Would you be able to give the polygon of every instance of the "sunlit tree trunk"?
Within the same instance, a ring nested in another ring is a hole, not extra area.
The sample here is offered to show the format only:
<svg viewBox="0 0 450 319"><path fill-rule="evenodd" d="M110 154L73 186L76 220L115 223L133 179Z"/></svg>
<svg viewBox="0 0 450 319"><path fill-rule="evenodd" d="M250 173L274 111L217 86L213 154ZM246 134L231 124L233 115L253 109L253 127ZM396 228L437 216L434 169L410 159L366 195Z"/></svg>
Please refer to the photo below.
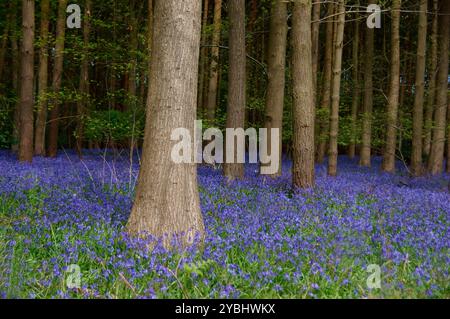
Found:
<svg viewBox="0 0 450 319"><path fill-rule="evenodd" d="M439 58L438 71L436 83L436 108L434 116L434 120L433 137L429 164L428 168L431 174L436 175L442 173L444 166L444 154L447 113L448 83L449 48L450 28L450 2L446 1L442 1L441 14L439 17Z"/></svg>
<svg viewBox="0 0 450 319"><path fill-rule="evenodd" d="M67 0L58 0L58 11L56 31L55 57L54 62L53 75L52 82L53 96L49 101L50 112L49 135L47 156L54 157L57 155L58 142L59 126L59 114L60 98L59 96L61 89L63 69L65 38L66 10L67 4Z"/></svg>
<svg viewBox="0 0 450 319"><path fill-rule="evenodd" d="M311 0L299 0L294 3L292 18L292 53L293 99L293 123L294 127L293 136L293 187L306 188L314 187L315 176L314 163L314 95L312 67L311 21Z"/></svg>
<svg viewBox="0 0 450 319"><path fill-rule="evenodd" d="M34 154L38 156L45 156L45 133L48 108L47 110L48 76L48 60L49 52L48 48L49 32L50 6L50 0L42 0L41 5L40 37L39 67L38 82L38 98L36 118Z"/></svg>
<svg viewBox="0 0 450 319"><path fill-rule="evenodd" d="M411 171L413 175L418 176L422 174L422 144L423 122L424 85L424 83L426 61L425 57L426 53L427 22L427 0L421 0L420 5L420 9L418 31L417 58L416 65L415 94L413 117L413 131L412 144L411 167Z"/></svg>
<svg viewBox="0 0 450 319"><path fill-rule="evenodd" d="M33 109L34 99L33 95L34 73L34 46L35 16L35 4L34 0L22 0L22 30L23 34L21 56L21 69L20 102L20 132L19 155L19 161L24 162L32 162L33 156Z"/></svg>
<svg viewBox="0 0 450 319"><path fill-rule="evenodd" d="M222 0L215 0L214 9L214 26L212 38L210 73L208 89L207 106L207 120L213 120L215 116L217 100L218 80L219 74L219 48L220 42L221 24L222 4Z"/></svg>
<svg viewBox="0 0 450 319"><path fill-rule="evenodd" d="M286 45L288 28L287 23L287 3L283 0L276 0L272 5L270 24L268 64L268 81L266 102L265 109L265 123L264 127L268 129L268 152L272 155L274 151L279 153L279 168L277 173L272 175L277 176L281 175L282 132L283 111L285 86ZM279 150L272 149L271 128L279 128Z"/></svg>
<svg viewBox="0 0 450 319"><path fill-rule="evenodd" d="M135 235L146 233L162 239L166 247L171 247L172 235L179 235L179 243L183 245L191 245L197 233L203 239L204 227L199 202L196 165L192 163L176 164L171 157L173 143L169 138L175 128L187 128L193 137L196 114L196 107L201 21L201 1L156 0L154 8L154 25L153 58L151 63L149 95L147 102L146 124L141 168L137 185L135 201L127 227L130 234Z"/></svg>
<svg viewBox="0 0 450 319"><path fill-rule="evenodd" d="M246 90L246 57L245 34L245 0L229 0L228 7L230 20L229 41L229 61L228 100L226 126L228 128L244 128L245 122ZM224 174L229 180L240 179L244 178L244 167L243 163L237 163L236 141L234 141L235 145L235 152L234 159L225 159L233 163L224 163Z"/></svg>

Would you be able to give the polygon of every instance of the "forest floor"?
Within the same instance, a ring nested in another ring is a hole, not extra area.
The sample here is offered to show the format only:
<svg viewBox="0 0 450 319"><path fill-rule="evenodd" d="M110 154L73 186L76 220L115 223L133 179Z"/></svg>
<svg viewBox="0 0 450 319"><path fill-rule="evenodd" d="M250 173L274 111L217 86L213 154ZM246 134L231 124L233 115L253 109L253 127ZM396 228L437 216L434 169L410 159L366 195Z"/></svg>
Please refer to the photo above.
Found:
<svg viewBox="0 0 450 319"><path fill-rule="evenodd" d="M146 241L127 238L124 228L132 205L132 192L139 168L136 163L130 168L129 162L100 154L87 155L81 162L74 153L62 154L56 159L35 159L32 165L19 164L12 154L1 151L0 159L0 298L234 298L450 298L450 196L447 186L450 176L410 179L400 164L397 175L380 173L380 159L374 159L373 168L359 168L356 160L339 157L339 177L327 178L325 165L317 165L317 186L313 190L292 192L290 185L289 160L283 163L284 175L274 181L258 176L256 165L248 165L246 179L227 186L219 171L209 167L199 167L200 197L207 233L204 249L170 253L158 246L150 252ZM78 269L81 276L78 289Z"/></svg>

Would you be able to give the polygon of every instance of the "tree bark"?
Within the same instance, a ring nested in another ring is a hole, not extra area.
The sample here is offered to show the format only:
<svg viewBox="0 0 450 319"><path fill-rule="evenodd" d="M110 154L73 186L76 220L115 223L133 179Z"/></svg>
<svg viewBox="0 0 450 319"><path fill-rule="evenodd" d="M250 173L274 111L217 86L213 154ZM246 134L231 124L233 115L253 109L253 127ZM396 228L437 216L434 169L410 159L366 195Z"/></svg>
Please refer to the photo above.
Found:
<svg viewBox="0 0 450 319"><path fill-rule="evenodd" d="M53 96L50 100L49 106L51 110L50 113L49 136L47 156L56 158L58 146L59 122L59 112L60 98L59 96L61 88L63 70L65 35L66 14L67 0L58 0L58 11L56 31L55 50L54 68L53 72L52 85Z"/></svg>
<svg viewBox="0 0 450 319"><path fill-rule="evenodd" d="M411 167L411 173L415 176L420 176L423 170L422 163L422 156L423 152L422 148L423 118L424 88L424 83L426 60L426 48L427 26L427 0L421 0L420 5L418 32L417 57L416 66L415 93L413 116L413 131L412 144Z"/></svg>
<svg viewBox="0 0 450 319"><path fill-rule="evenodd" d="M294 126L293 139L293 183L294 187L305 188L313 187L315 178L314 165L314 94L312 64L311 21L311 0L299 0L294 3L292 18L292 41L293 101L293 122Z"/></svg>
<svg viewBox="0 0 450 319"><path fill-rule="evenodd" d="M444 154L445 142L447 109L448 87L449 46L450 30L450 2L446 1L442 1L441 14L439 18L439 58L438 71L436 83L436 108L434 118L433 139L432 143L430 159L428 168L431 174L435 175L443 173L444 163Z"/></svg>
<svg viewBox="0 0 450 319"><path fill-rule="evenodd" d="M319 52L320 24L321 0L317 0L313 2L312 13L312 63L313 73L314 97L314 106L316 106L317 94L317 76L318 70Z"/></svg>
<svg viewBox="0 0 450 319"><path fill-rule="evenodd" d="M273 177L281 175L282 133L283 112L285 87L286 46L288 29L287 20L287 3L283 0L276 0L272 5L270 24L269 44L268 65L268 78L267 93L265 109L265 124L264 126L267 130L268 152L271 154L276 151L279 155L279 168L277 173L273 174ZM279 128L279 150L272 150L271 132L272 128Z"/></svg>
<svg viewBox="0 0 450 319"><path fill-rule="evenodd" d="M19 155L19 161L24 162L32 162L33 156L33 104L34 64L34 45L35 15L35 4L34 0L22 0L22 26L23 34L21 58L21 78L20 101L20 132Z"/></svg>
<svg viewBox="0 0 450 319"><path fill-rule="evenodd" d="M335 52L334 50L333 67L332 90L332 98L330 120L330 128L328 170L328 175L333 176L337 176L338 146L339 116L340 91L342 67L342 57L345 22L345 5L344 0L339 0L337 11L339 14L336 26L336 37L334 42Z"/></svg>
<svg viewBox="0 0 450 319"><path fill-rule="evenodd" d="M433 0L433 11L431 33L429 61L429 78L428 93L425 114L425 121L424 125L425 129L425 134L423 144L423 152L426 157L429 158L431 149L432 127L433 125L433 116L435 108L436 86L437 65L438 61L437 52L438 22L438 0Z"/></svg>
<svg viewBox="0 0 450 319"><path fill-rule="evenodd" d="M77 152L80 157L82 156L83 143L84 135L84 124L87 106L88 106L90 88L89 77L89 54L90 32L90 23L92 15L92 4L91 0L85 0L85 12L83 22L83 55L80 73L79 94L80 92L81 98L77 102L77 112L78 118L76 130L76 146Z"/></svg>
<svg viewBox="0 0 450 319"><path fill-rule="evenodd" d="M230 26L229 35L229 72L228 101L226 125L227 128L244 128L245 122L246 90L246 57L245 34L245 0L229 0L229 7ZM234 160L226 159L232 163L224 163L224 174L229 180L240 179L244 178L244 167L243 163L237 163L237 151L236 141L234 141L235 145L235 151Z"/></svg>
<svg viewBox="0 0 450 319"><path fill-rule="evenodd" d="M45 134L48 106L47 97L48 89L48 58L49 54L48 50L49 30L50 8L50 0L42 0L41 5L40 37L40 43L41 45L39 55L39 59L38 90L38 103L36 115L35 141L34 152L35 156L45 156Z"/></svg>
<svg viewBox="0 0 450 319"><path fill-rule="evenodd" d="M401 0L393 0L391 14L392 18L391 27L391 57L390 80L390 85L387 112L387 121L386 142L382 166L383 170L391 173L395 172L395 160L397 141L397 133L399 100L400 78L400 35L399 31L400 27L400 18Z"/></svg>
<svg viewBox="0 0 450 319"><path fill-rule="evenodd" d="M130 234L135 235L149 234L157 238L162 238L165 247L172 247L172 235L178 235L180 245L192 245L195 235L200 234L200 239L204 238L204 227L199 202L196 165L192 163L176 164L171 158L172 144L169 139L173 130L180 127L188 129L193 137L196 114L196 106L199 54L201 26L201 1L156 0L154 10L154 28L153 57L151 65L149 93L142 161L133 209L127 227Z"/></svg>
<svg viewBox="0 0 450 319"><path fill-rule="evenodd" d="M371 151L372 129L372 120L373 98L373 63L374 41L374 29L370 28L365 28L366 32L365 37L364 78L364 93L362 131L362 143L360 153L360 165L362 166L371 167ZM368 5L376 3L375 0L368 0Z"/></svg>
<svg viewBox="0 0 450 319"><path fill-rule="evenodd" d="M360 36L360 22L356 19L354 22L355 26L352 47L352 72L353 92L351 114L351 139L348 151L348 155L350 159L354 159L356 152L356 147L357 135L356 131L358 118L358 111L360 104L361 97L360 99L361 91L360 87L359 64L359 56L360 52L359 48Z"/></svg>
<svg viewBox="0 0 450 319"><path fill-rule="evenodd" d="M207 114L206 118L211 121L215 118L217 99L218 80L219 72L218 68L219 66L219 50L221 27L221 18L222 0L215 0L214 9L214 27L212 39L211 55L210 72L209 83L208 87Z"/></svg>
<svg viewBox="0 0 450 319"><path fill-rule="evenodd" d="M334 24L334 3L329 1L328 5L326 25L325 50L323 75L322 96L320 111L318 118L319 125L318 130L317 162L322 163L325 156L329 131L329 117L331 98L332 65L333 61L333 46Z"/></svg>

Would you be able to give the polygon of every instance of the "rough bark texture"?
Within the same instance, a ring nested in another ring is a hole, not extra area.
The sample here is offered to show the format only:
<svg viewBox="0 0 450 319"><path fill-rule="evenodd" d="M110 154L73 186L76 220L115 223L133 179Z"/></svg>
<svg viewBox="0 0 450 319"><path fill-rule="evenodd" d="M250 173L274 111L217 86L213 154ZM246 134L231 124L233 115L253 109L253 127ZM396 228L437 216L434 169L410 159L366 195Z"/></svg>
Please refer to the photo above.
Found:
<svg viewBox="0 0 450 319"><path fill-rule="evenodd" d="M35 12L35 4L34 0L22 0L22 30L23 34L21 56L21 78L20 101L20 132L19 155L19 160L23 162L32 162L33 154L33 105L34 101L33 94L34 66L34 40L35 22L34 18Z"/></svg>
<svg viewBox="0 0 450 319"><path fill-rule="evenodd" d="M52 83L53 94L56 95L60 94L62 80L64 52L65 36L66 14L67 0L58 0L58 12L56 32L55 56ZM49 135L47 156L51 157L56 157L58 145L59 121L59 99L55 96L49 101L50 113Z"/></svg>
<svg viewBox="0 0 450 319"><path fill-rule="evenodd" d="M312 65L312 57L311 52L312 48L311 37L311 0L300 0L295 2L292 17L292 46L293 50L292 54L293 84L293 122L294 126L293 139L293 183L294 187L307 188L314 186L315 175L314 166L314 96Z"/></svg>
<svg viewBox="0 0 450 319"><path fill-rule="evenodd" d="M209 120L213 120L215 116L217 100L218 80L219 76L219 48L220 40L221 26L222 0L215 0L214 9L214 26L212 38L210 73L208 89L207 106L207 111L206 118Z"/></svg>
<svg viewBox="0 0 450 319"><path fill-rule="evenodd" d="M448 77L449 55L450 22L450 2L446 1L442 1L441 15L439 17L439 58L438 71L436 85L436 108L434 118L433 138L430 157L429 166L428 166L430 173L434 175L441 174L443 170L446 126L446 122L448 90Z"/></svg>
<svg viewBox="0 0 450 319"><path fill-rule="evenodd" d="M332 74L333 52L333 42L334 16L333 18L334 10L334 3L328 3L327 17L329 17L326 22L325 50L323 76L322 95L320 109L321 110L318 118L319 122L318 133L317 160L318 163L322 163L325 156L329 130L329 115L331 100L331 86Z"/></svg>
<svg viewBox="0 0 450 319"><path fill-rule="evenodd" d="M362 166L371 167L371 151L372 129L372 120L373 98L373 62L374 40L374 29L369 28L365 28L366 31L365 36L365 40L364 71L364 98L362 120L363 118L362 127L362 143L360 153L360 165ZM367 4L372 4L376 3L375 0L369 0Z"/></svg>
<svg viewBox="0 0 450 319"><path fill-rule="evenodd" d="M429 68L429 76L428 93L426 106L424 123L425 129L425 134L423 144L423 150L424 156L429 157L431 149L432 128L433 122L433 116L435 108L436 87L437 65L438 61L437 54L437 45L438 23L438 0L433 0L433 11L430 41Z"/></svg>
<svg viewBox="0 0 450 319"><path fill-rule="evenodd" d="M418 176L422 174L422 153L423 155L422 146L423 120L424 87L424 82L426 61L425 57L426 53L427 19L427 0L421 0L420 7L418 33L417 58L416 65L415 96L413 114L413 131L412 144L411 167L411 172L414 176Z"/></svg>
<svg viewBox="0 0 450 319"><path fill-rule="evenodd" d="M245 0L229 0L228 6L230 19L229 42L229 73L228 100L226 126L228 128L244 128L245 122L246 90L246 57L245 34ZM233 163L224 163L224 174L229 180L240 179L244 178L244 167L243 163L237 163L237 147L235 142L235 154Z"/></svg>
<svg viewBox="0 0 450 319"><path fill-rule="evenodd" d="M196 165L192 163L186 164L175 164L171 158L173 142L169 141L173 130L180 127L188 129L193 137L196 114L196 106L201 20L201 1L156 0L154 8L154 28L153 57L151 65L150 81L142 162L133 209L127 227L132 235L147 233L163 240L166 247L170 247L173 234L179 235L181 244L190 245L197 233L203 239L204 227L199 202Z"/></svg>
<svg viewBox="0 0 450 319"><path fill-rule="evenodd" d="M356 142L357 140L356 131L358 116L358 110L360 105L361 95L360 83L359 70L359 57L360 27L360 23L358 20L354 20L354 32L352 46L352 71L353 93L352 99L351 118L351 139L348 151L349 158L354 159L356 152Z"/></svg>
<svg viewBox="0 0 450 319"><path fill-rule="evenodd" d="M344 35L345 19L345 7L344 0L339 0L337 11L339 14L336 26L336 37L334 43L333 73L332 84L332 97L330 119L329 157L328 162L328 175L333 176L337 175L338 145L339 117L340 89L341 84L342 62L342 56Z"/></svg>
<svg viewBox="0 0 450 319"><path fill-rule="evenodd" d="M36 116L35 139L34 154L38 156L45 156L45 133L48 107L47 103L48 77L48 57L49 55L48 48L49 30L50 0L43 0L41 4L40 39L41 45L39 55L38 91L38 102Z"/></svg>
<svg viewBox="0 0 450 319"><path fill-rule="evenodd" d="M387 172L395 172L395 160L397 140L397 135L399 99L400 79L400 16L401 0L393 0L391 15L392 19L391 26L391 49L390 84L388 100L387 114L386 142L383 159L382 169Z"/></svg>
<svg viewBox="0 0 450 319"><path fill-rule="evenodd" d="M268 129L268 151L271 155L275 151L279 152L279 167L278 171L274 176L281 175L282 134L282 127L285 86L286 45L288 28L287 21L287 3L283 0L276 0L272 5L270 24L269 44L268 63L268 78L267 93L265 109L265 123L264 127ZM272 128L279 128L279 150L272 150L271 131Z"/></svg>
<svg viewBox="0 0 450 319"><path fill-rule="evenodd" d="M83 56L80 73L79 93L81 94L81 99L77 103L77 112L78 118L76 132L76 149L80 157L82 154L84 134L84 124L86 111L88 104L90 88L89 81L89 53L90 31L90 21L92 14L92 4L91 0L85 0L85 12L83 22Z"/></svg>

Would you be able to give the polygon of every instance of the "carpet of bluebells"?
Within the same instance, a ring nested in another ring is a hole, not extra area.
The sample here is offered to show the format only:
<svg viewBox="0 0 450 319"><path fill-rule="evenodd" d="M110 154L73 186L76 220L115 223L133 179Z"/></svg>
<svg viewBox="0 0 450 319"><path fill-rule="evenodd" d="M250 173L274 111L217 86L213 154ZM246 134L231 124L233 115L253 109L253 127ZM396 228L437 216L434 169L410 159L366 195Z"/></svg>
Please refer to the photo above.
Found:
<svg viewBox="0 0 450 319"><path fill-rule="evenodd" d="M380 159L374 159L373 168L359 168L356 159L339 158L339 176L335 178L326 177L326 165L317 165L317 187L307 191L291 191L290 161L283 162L283 176L274 180L258 176L256 165L246 165L246 180L227 185L219 170L212 167L199 167L199 182L202 210L207 231L205 244L200 248L169 252L142 239L128 238L124 228L132 206L133 192L139 167L137 157L133 166L119 154L89 153L80 161L74 153L63 153L56 159L35 159L32 165L19 164L13 155L2 151L0 157L0 298L423 298L450 298L450 194L448 190L449 175L411 179L400 162L396 176L380 172ZM81 284L78 288L67 284L71 275L66 271L73 263L81 269ZM376 287L376 273L368 272L368 265L380 266L381 289Z"/></svg>

